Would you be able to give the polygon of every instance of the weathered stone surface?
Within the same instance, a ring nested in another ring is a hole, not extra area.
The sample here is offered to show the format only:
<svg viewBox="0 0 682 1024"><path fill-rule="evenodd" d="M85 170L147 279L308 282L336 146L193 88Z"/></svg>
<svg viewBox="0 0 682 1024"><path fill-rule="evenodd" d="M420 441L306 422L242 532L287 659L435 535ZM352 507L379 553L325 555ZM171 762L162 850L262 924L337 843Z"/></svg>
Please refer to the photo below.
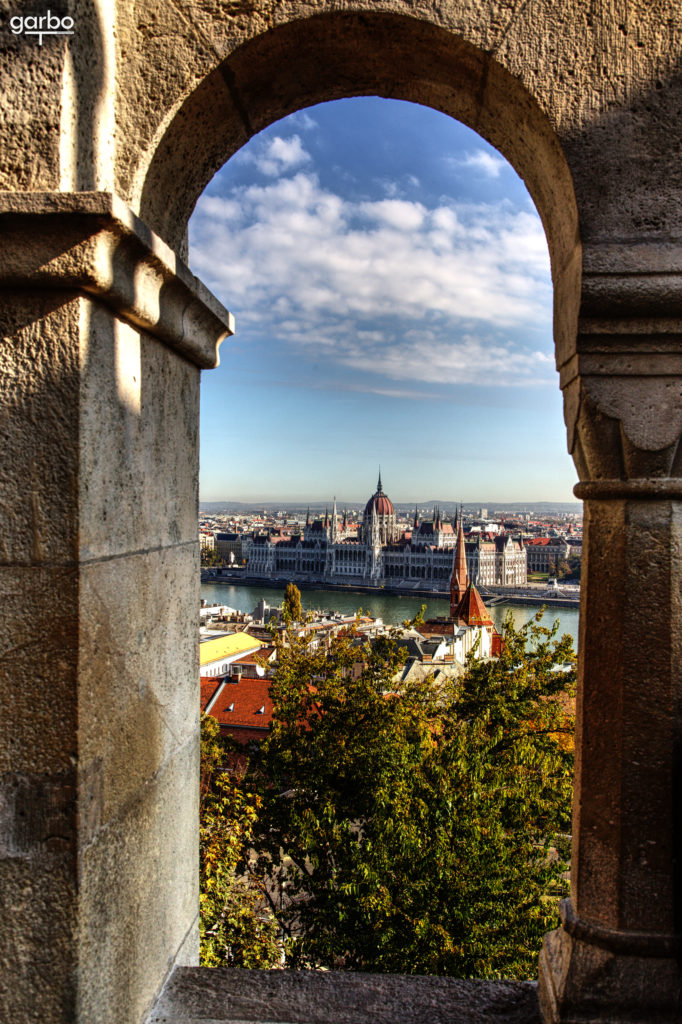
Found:
<svg viewBox="0 0 682 1024"><path fill-rule="evenodd" d="M140 1024L173 964L196 957L196 717L195 597L196 591L197 367L214 365L216 344L232 323L151 227L184 255L188 214L215 169L255 132L295 109L342 96L373 94L428 104L466 122L500 149L525 179L546 227L555 287L555 338L569 441L589 507L582 611L573 897L581 926L549 938L541 978L546 1020L636 1022L679 1020L679 925L681 681L682 322L682 164L679 146L681 9L678 0L555 3L551 0L190 0L184 3L73 0L74 36L37 40L4 31L0 55L0 183L16 192L0 197L3 306L0 584L4 617L0 666L4 844L2 894L6 926L1 959L4 1019L49 1024ZM424 1007L404 994L422 988L431 1019L504 1018L507 997L531 1000L533 989L414 979L337 980L333 975L288 980L257 982L288 1020L361 1019L370 990L375 1019L415 1019ZM264 1000L250 1006L243 990L248 974L178 974L223 1019L239 1006L250 1020L273 1020ZM225 980L237 1001L211 991ZM75 815L70 800L72 773L79 787Z"/></svg>
<svg viewBox="0 0 682 1024"><path fill-rule="evenodd" d="M196 629L199 588L198 544L194 543L91 563L81 568L80 609L79 759L97 827L120 815L124 809L189 739L197 735L199 710L199 672Z"/></svg>
<svg viewBox="0 0 682 1024"><path fill-rule="evenodd" d="M615 945L621 940L620 948L608 949L599 941L603 936L593 935L586 942L570 935L562 928L546 936L540 963L539 997L544 1019L549 1024L591 1024L595 1021L617 1021L621 1024L677 1024L682 1015L682 990L676 958L679 954L679 942L656 957L646 946L636 955L636 943L632 943L627 933L615 933Z"/></svg>
<svg viewBox="0 0 682 1024"><path fill-rule="evenodd" d="M47 38L43 47L38 46L36 39L12 33L8 23L11 15L25 13L23 8L14 9L3 5L2 42L0 50L0 187L31 190L44 188L55 189L59 188L60 164L61 83L67 52L66 37Z"/></svg>
<svg viewBox="0 0 682 1024"><path fill-rule="evenodd" d="M4 243L0 259L0 288L12 289L33 284L47 291L79 290L91 293L129 322L143 328L200 367L211 368L218 364L217 346L234 328L232 317L159 237L147 228L117 196L106 192L64 193L0 193L0 220Z"/></svg>
<svg viewBox="0 0 682 1024"><path fill-rule="evenodd" d="M77 751L78 599L77 570L73 567L15 567L1 566L0 572L0 695L3 701L3 711L0 715L0 776L6 773L50 774L61 773L72 768Z"/></svg>
<svg viewBox="0 0 682 1024"><path fill-rule="evenodd" d="M369 4L321 4L315 5L316 17L290 22L285 12L299 13L304 4L281 4L272 12L277 28L242 40L243 29L233 36L226 59L202 78L173 117L153 153L144 181L138 172L135 192L129 199L170 243L181 246L187 218L210 177L245 140L268 124L304 106L349 95L375 94L430 105L468 124L502 150L524 178L545 222L554 272L558 276L572 258L578 239L577 216L568 166L544 112L518 79L476 44L488 18L470 17L469 31L449 32L439 24L456 13L445 3L432 21L411 5L398 3L376 5L372 15L365 13ZM192 124L192 145L200 151L201 159L186 160L187 124ZM221 36L230 19L214 29ZM274 87L272 69L278 68Z"/></svg>
<svg viewBox="0 0 682 1024"><path fill-rule="evenodd" d="M144 782L117 815L92 834L82 835L79 856L78 980L79 990L77 1020L95 1024L114 1024L143 1021L157 995L160 985L177 960L184 962L197 955L198 873L198 795L199 737L197 729L184 745L173 752L151 780Z"/></svg>
<svg viewBox="0 0 682 1024"><path fill-rule="evenodd" d="M75 849L66 856L54 848L40 855L3 857L0 862L0 1019L9 1024L42 1024L46 1021L76 1021L76 1002L78 951L74 938L78 922Z"/></svg>
<svg viewBox="0 0 682 1024"><path fill-rule="evenodd" d="M577 711L574 835L571 869L572 902L566 906L564 928L546 937L541 963L540 990L545 1020L581 1024L598 1019L633 1024L678 1022L682 1013L681 939L677 915L679 829L671 810L679 804L680 682L680 556L682 536L682 504L653 491L639 499L614 496L586 502L579 654L581 683Z"/></svg>
<svg viewBox="0 0 682 1024"><path fill-rule="evenodd" d="M0 383L3 395L3 411L0 420L0 508L2 512L2 536L0 540L0 564L72 563L77 556L78 514L77 510L79 365L79 299L67 292L55 295L33 291L3 296L0 318Z"/></svg>
<svg viewBox="0 0 682 1024"><path fill-rule="evenodd" d="M83 390L80 420L81 458L79 470L80 495L79 554L84 562L133 551L143 551L180 543L197 543L198 471L199 370L186 360L180 360L161 343L114 316L110 311L90 302L83 324Z"/></svg>
<svg viewBox="0 0 682 1024"><path fill-rule="evenodd" d="M278 1022L282 1024L365 1024L370 1020L376 1024L500 1024L540 1024L536 987L532 983L464 981L444 978L357 974L338 972L251 971L247 970L179 968L173 973L147 1024L230 1024Z"/></svg>

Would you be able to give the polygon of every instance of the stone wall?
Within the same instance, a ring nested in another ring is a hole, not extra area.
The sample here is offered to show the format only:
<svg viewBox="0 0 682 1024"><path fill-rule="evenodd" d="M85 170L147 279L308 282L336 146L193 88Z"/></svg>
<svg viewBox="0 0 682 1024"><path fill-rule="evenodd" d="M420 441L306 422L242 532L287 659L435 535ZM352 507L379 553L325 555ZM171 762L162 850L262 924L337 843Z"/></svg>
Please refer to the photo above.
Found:
<svg viewBox="0 0 682 1024"><path fill-rule="evenodd" d="M74 35L36 38L10 32L4 16L0 56L0 196L3 357L0 583L2 588L0 868L4 926L0 958L0 1017L13 1021L139 1024L174 966L196 955L197 439L199 370L214 365L217 342L233 328L229 317L183 266L187 218L210 177L249 137L278 117L322 100L368 93L425 103L462 120L499 148L526 181L546 228L555 290L555 339L568 435L586 505L573 893L561 930L548 939L542 963L541 994L546 1020L672 1021L680 1019L680 755L680 535L682 399L682 169L679 134L682 10L677 0L529 0L155 0L61 0L52 7L74 18Z"/></svg>

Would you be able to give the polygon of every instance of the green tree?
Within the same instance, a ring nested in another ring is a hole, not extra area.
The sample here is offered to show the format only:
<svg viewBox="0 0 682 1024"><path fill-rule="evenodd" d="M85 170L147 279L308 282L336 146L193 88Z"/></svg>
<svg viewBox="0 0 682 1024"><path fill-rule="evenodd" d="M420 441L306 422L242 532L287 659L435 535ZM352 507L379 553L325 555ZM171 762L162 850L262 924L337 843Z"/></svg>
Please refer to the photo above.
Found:
<svg viewBox="0 0 682 1024"><path fill-rule="evenodd" d="M290 581L286 586L282 608L284 621L288 624L302 621L303 616L300 590Z"/></svg>
<svg viewBox="0 0 682 1024"><path fill-rule="evenodd" d="M579 556L574 555L571 553L568 560L560 560L557 566L557 576L558 580L570 580L579 582L580 578L581 561Z"/></svg>
<svg viewBox="0 0 682 1024"><path fill-rule="evenodd" d="M260 871L284 882L284 894L271 902L288 937L287 961L290 965L478 977L534 977L542 934L557 923L557 902L564 891L572 780L571 701L573 672L557 671L557 665L573 661L569 637L557 641L555 633L534 622L516 632L508 622L504 650L500 660L470 660L465 676L441 686L407 686L395 694L392 680L400 661L389 638L361 647L351 633L336 639L328 651L310 650L301 638L278 648L278 668L272 684L273 730L252 762L248 783L258 787L263 803L253 830Z"/></svg>
<svg viewBox="0 0 682 1024"><path fill-rule="evenodd" d="M280 962L281 951L276 939L277 931L276 923L269 910L264 881L251 874L249 852L253 837L253 830L260 806L260 798L249 790L227 767L230 755L229 746L220 736L218 723L212 717L203 715L201 725L200 854L200 956L203 966L271 967Z"/></svg>
<svg viewBox="0 0 682 1024"><path fill-rule="evenodd" d="M427 606L426 604L422 604L419 610L412 619L404 620L402 624L406 628L413 628L417 629L424 624Z"/></svg>
<svg viewBox="0 0 682 1024"><path fill-rule="evenodd" d="M224 560L215 549L214 549L205 546L201 548L201 565L212 567L225 565Z"/></svg>

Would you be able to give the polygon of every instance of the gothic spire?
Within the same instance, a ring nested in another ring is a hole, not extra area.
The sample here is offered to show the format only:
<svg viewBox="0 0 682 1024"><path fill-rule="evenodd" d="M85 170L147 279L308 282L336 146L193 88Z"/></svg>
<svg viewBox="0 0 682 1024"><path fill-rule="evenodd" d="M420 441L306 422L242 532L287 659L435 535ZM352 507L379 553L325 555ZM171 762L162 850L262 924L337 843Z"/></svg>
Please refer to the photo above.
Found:
<svg viewBox="0 0 682 1024"><path fill-rule="evenodd" d="M453 564L453 569L450 584L450 618L455 618L458 605L467 588L468 580L465 542L461 522L461 518L458 527Z"/></svg>
<svg viewBox="0 0 682 1024"><path fill-rule="evenodd" d="M378 477L377 492L381 494L383 490L382 485L381 474L381 470L379 466L379 473Z"/></svg>

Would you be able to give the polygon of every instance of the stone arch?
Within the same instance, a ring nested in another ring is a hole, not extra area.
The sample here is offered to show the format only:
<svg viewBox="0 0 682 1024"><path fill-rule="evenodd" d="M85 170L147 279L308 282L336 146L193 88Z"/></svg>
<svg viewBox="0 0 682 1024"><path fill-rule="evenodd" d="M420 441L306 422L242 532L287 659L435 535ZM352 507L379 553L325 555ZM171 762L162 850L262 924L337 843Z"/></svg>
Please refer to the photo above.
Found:
<svg viewBox="0 0 682 1024"><path fill-rule="evenodd" d="M278 119L319 102L360 95L375 95L428 105L470 126L500 151L521 175L538 209L546 231L555 281L575 254L578 243L578 212L569 168L553 128L532 94L494 56L442 27L416 17L378 11L325 13L286 23L242 44L201 81L179 106L140 165L131 199L142 219L175 247L182 247L186 226L194 205L215 172L256 133Z"/></svg>
<svg viewBox="0 0 682 1024"><path fill-rule="evenodd" d="M267 123L320 100L369 93L421 102L459 118L497 147L523 176L545 224L555 285L555 338L569 439L586 503L572 890L561 928L545 940L540 990L544 1020L679 1021L682 1002L681 666L682 432L682 186L679 136L681 11L678 0L636 5L513 0L223 0L219 3L100 0L78 5L78 33L42 46L8 34L0 72L6 82L2 124L1 197L4 379L2 572L4 624L0 865L4 920L14 920L0 953L7 979L0 993L0 1017L63 1024L144 1021L172 966L196 960L195 793L186 781L196 769L198 749L195 640L198 377L231 327L230 316L182 266L185 226L195 200L218 166ZM469 1002L473 988L441 985L447 978L387 981L383 999L402 1009L411 999ZM166 579L185 604L160 609L169 629L139 629L160 614L153 587ZM344 984L329 976L310 980L319 1003L344 1000ZM193 981L192 968L177 983L204 989L218 973ZM37 617L48 625L39 643L32 625Z"/></svg>

